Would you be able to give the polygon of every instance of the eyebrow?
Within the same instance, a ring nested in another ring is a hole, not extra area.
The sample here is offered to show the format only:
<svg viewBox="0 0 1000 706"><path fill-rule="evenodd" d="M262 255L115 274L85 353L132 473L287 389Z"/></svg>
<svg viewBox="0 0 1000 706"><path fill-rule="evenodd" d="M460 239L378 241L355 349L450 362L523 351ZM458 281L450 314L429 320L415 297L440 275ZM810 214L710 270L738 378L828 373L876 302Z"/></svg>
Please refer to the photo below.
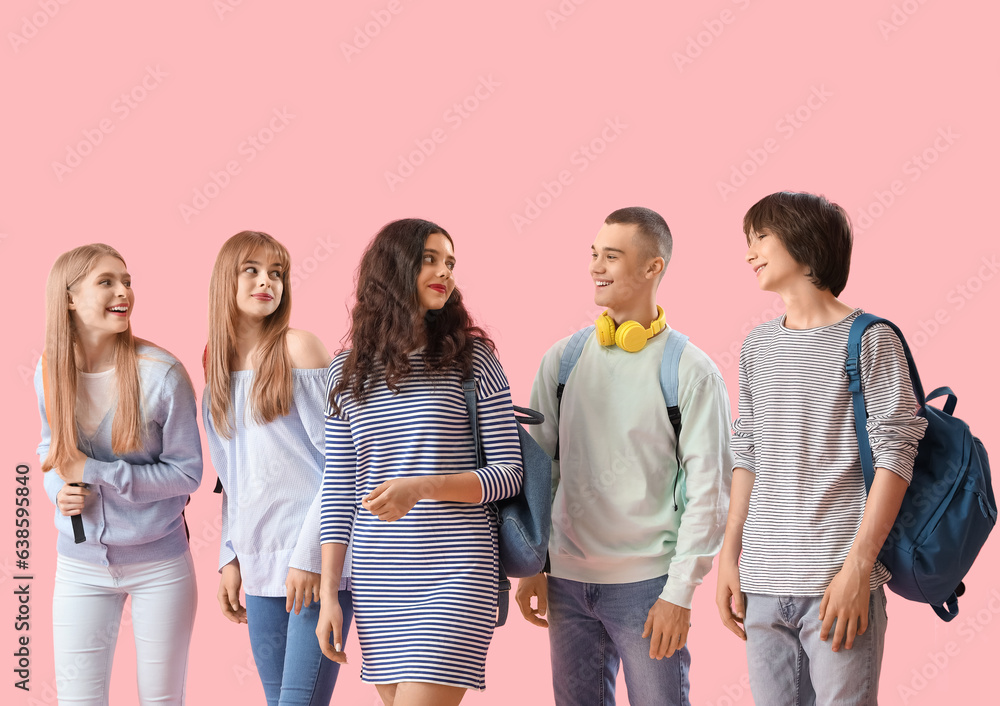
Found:
<svg viewBox="0 0 1000 706"><path fill-rule="evenodd" d="M436 255L440 255L440 252L435 249L429 248L425 248L424 251L426 253L430 253ZM453 260L455 260L455 257L453 255L449 255L448 257Z"/></svg>
<svg viewBox="0 0 1000 706"><path fill-rule="evenodd" d="M242 264L246 265L248 264L252 265L261 266L260 262L253 260L247 260ZM282 266L280 262L272 263L271 267L275 267L279 268Z"/></svg>
<svg viewBox="0 0 1000 706"><path fill-rule="evenodd" d="M106 272L97 275L96 278L104 278L109 277L114 278L120 276L116 273ZM127 272L122 273L122 278L129 278L132 276Z"/></svg>
<svg viewBox="0 0 1000 706"><path fill-rule="evenodd" d="M614 252L624 254L626 254L624 250L607 246L602 248L602 251L606 253L609 252ZM594 245L590 248L596 252Z"/></svg>

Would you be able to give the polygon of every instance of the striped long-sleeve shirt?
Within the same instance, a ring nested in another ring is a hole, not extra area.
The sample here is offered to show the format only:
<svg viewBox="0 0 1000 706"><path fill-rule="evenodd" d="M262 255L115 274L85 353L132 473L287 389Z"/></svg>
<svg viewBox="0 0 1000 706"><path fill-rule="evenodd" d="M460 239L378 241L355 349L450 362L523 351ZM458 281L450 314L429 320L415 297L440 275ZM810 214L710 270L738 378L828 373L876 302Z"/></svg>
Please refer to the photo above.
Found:
<svg viewBox="0 0 1000 706"><path fill-rule="evenodd" d="M739 362L739 417L733 424L734 464L755 474L748 515L744 528L740 575L742 591L775 595L821 596L842 566L860 527L867 498L856 437L845 363L850 326L862 310L856 310L844 319L828 326L802 330L787 329L781 317L755 327L744 343ZM915 415L916 403L901 342L889 327L881 324L870 327L862 338L861 376L868 412L867 426L876 468L887 469L910 482L917 445L926 429L926 420ZM889 580L889 571L877 561L870 578L872 590Z"/></svg>

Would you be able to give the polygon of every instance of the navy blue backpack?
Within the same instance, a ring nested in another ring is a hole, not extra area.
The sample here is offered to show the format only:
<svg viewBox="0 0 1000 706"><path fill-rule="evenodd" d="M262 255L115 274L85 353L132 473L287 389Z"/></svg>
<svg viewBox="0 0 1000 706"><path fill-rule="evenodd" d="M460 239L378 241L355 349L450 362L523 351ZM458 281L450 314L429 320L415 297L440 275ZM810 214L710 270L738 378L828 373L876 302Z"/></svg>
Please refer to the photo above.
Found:
<svg viewBox="0 0 1000 706"><path fill-rule="evenodd" d="M860 377L861 337L867 328L879 322L888 324L901 340L906 357L915 397L920 408L918 414L928 421L925 435L919 443L911 482L894 525L878 557L893 575L888 585L891 590L906 599L930 604L939 618L950 622L958 613L958 598L964 591L963 580L995 524L997 513L987 454L981 441L973 436L968 425L953 415L958 398L949 387L940 387L925 397L916 367L903 335L893 323L869 314L862 314L855 319L850 330L846 368L850 380L856 431L866 488L869 492L876 472L866 427L867 415ZM947 398L942 410L931 406L927 402L943 396Z"/></svg>

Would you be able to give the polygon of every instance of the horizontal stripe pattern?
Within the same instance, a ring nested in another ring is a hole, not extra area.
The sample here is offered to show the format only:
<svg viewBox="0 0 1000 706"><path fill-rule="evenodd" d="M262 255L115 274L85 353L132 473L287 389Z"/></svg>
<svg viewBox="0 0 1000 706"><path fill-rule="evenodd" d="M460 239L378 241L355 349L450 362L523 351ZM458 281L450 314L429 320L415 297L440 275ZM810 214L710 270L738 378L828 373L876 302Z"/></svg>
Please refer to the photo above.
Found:
<svg viewBox="0 0 1000 706"><path fill-rule="evenodd" d="M821 596L842 566L860 527L867 497L856 438L845 363L850 325L862 311L856 310L845 319L828 326L804 330L785 329L782 317L759 325L747 338L741 351L739 417L733 424L734 465L756 473L744 533L740 566L741 588L747 592L779 595ZM867 426L876 468L888 469L910 482L917 445L927 422L915 415L916 405L902 345L890 327L880 323L868 329L862 339L861 376L869 416ZM872 591L890 579L889 571L877 561L869 579Z"/></svg>
<svg viewBox="0 0 1000 706"><path fill-rule="evenodd" d="M497 546L495 521L485 505L422 500L402 519L386 524L362 508L360 500L386 480L402 477L424 477L474 471L484 487L482 503L509 497L520 491L522 473L520 448L507 379L498 361L484 346L476 345L473 369L477 384L479 426L488 465L479 469L459 371L434 376L423 372L424 360L419 352L410 356L413 370L394 395L385 385L375 385L362 405L345 395L338 399L341 414L328 417L326 425L326 460L322 493L321 542L351 542L353 555L352 576L356 628L362 652L362 679L368 683L429 682L475 689L485 688L485 661L496 613ZM329 388L339 380L346 353L341 353L330 366Z"/></svg>

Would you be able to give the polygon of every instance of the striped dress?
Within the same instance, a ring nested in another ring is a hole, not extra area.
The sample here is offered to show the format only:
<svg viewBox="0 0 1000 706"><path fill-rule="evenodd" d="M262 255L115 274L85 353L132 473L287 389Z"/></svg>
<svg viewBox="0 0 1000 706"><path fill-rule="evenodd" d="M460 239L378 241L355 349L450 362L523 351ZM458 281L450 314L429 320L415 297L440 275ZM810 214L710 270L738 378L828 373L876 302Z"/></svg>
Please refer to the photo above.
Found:
<svg viewBox="0 0 1000 706"><path fill-rule="evenodd" d="M479 469L459 371L433 376L423 372L424 359L419 351L410 355L413 373L400 383L397 395L376 382L362 405L345 395L338 398L341 413L326 418L326 460L322 490L321 543L352 541L352 578L356 627L362 654L362 680L370 683L427 682L480 690L485 687L485 661L494 626L497 603L497 545L495 521L484 503L512 496L520 489L523 469L507 379L497 359L481 344L475 346L473 372L477 385L479 424L488 466ZM362 499L387 479L468 472L476 472L484 488L481 503L464 503L421 500L399 521L385 523L360 506ZM346 351L331 362L329 382L331 388L339 381Z"/></svg>

